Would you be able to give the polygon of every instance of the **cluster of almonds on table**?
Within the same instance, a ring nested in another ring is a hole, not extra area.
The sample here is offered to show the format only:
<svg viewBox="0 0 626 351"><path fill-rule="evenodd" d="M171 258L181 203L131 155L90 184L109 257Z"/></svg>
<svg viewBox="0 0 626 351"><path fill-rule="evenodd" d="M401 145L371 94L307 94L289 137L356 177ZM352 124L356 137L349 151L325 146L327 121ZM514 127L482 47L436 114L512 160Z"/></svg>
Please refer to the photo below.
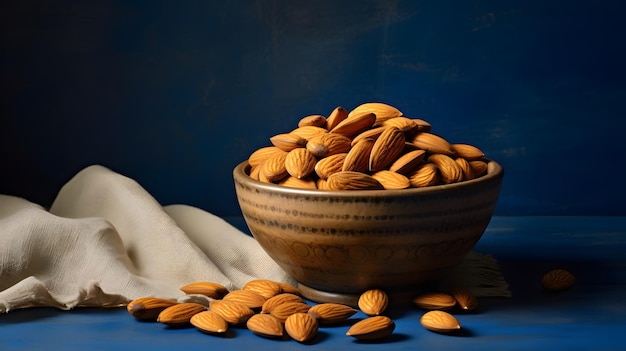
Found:
<svg viewBox="0 0 626 351"><path fill-rule="evenodd" d="M256 150L249 156L250 176L256 180L290 187L329 190L404 189L454 183L479 177L487 173L487 162L482 151L473 145L450 142L431 131L431 124L421 119L407 117L395 107L381 102L367 102L349 111L339 105L327 117L322 115L310 115L299 120L297 128L287 133L278 134L270 138L271 145Z"/></svg>
<svg viewBox="0 0 626 351"><path fill-rule="evenodd" d="M211 298L208 306L194 302L181 302L153 297L144 297L133 300L127 306L128 313L140 321L154 321L173 327L193 326L205 333L213 335L225 335L230 327L245 327L255 334L267 338L281 339L287 336L301 343L310 342L317 334L318 328L327 326L349 324L346 335L361 340L374 340L386 338L392 334L395 328L395 322L385 314L389 304L389 297L385 291L378 289L367 290L359 296L357 309L345 304L329 303L309 304L300 295L298 290L288 285L268 280L260 279L250 281L240 289L230 291L222 285L211 282L199 282L188 284L180 289L187 294L200 294ZM433 294L419 295L414 302L418 306L432 311L425 313L420 322L426 329L441 333L448 333L461 329L458 321L451 315L443 311L457 305L467 310L472 309L476 306L475 297L467 290L458 290L455 295ZM368 317L356 321L350 320L359 310Z"/></svg>

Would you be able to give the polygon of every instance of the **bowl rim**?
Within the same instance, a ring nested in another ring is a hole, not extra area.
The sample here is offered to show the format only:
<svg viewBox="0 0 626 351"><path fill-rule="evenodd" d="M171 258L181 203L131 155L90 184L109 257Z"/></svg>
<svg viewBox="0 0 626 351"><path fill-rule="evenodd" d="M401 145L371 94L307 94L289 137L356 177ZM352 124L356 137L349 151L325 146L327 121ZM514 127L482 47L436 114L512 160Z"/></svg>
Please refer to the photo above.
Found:
<svg viewBox="0 0 626 351"><path fill-rule="evenodd" d="M324 197L353 197L357 196L374 197L403 196L414 196L424 194L439 193L443 191L461 190L466 188L470 188L476 185L500 180L504 174L504 169L499 163L493 160L484 158L483 161L487 162L488 166L487 174L480 177L455 183L429 186L418 188L394 189L368 190L331 190L309 189L282 186L272 183L265 183L252 178L245 172L249 165L248 160L241 161L233 170L233 179L257 189L285 194Z"/></svg>

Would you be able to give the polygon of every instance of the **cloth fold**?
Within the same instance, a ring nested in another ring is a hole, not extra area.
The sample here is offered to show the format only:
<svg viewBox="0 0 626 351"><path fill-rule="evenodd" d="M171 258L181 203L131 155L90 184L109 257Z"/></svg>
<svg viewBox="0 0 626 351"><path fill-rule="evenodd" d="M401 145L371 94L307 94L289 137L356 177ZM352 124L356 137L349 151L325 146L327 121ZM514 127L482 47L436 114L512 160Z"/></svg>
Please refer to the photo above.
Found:
<svg viewBox="0 0 626 351"><path fill-rule="evenodd" d="M295 281L284 272L262 249L254 239L219 217L197 208L185 205L162 206L137 182L100 165L92 165L79 172L62 187L49 210L21 198L0 194L0 312L36 306L48 306L66 310L81 306L100 307L120 306L138 297L149 296L198 301L204 297L185 295L179 288L191 282L208 281L219 283L230 289L240 288L248 281L254 279L269 279L295 285ZM476 253L469 256L450 276L474 287L479 294L486 296L509 296L508 288L493 257Z"/></svg>

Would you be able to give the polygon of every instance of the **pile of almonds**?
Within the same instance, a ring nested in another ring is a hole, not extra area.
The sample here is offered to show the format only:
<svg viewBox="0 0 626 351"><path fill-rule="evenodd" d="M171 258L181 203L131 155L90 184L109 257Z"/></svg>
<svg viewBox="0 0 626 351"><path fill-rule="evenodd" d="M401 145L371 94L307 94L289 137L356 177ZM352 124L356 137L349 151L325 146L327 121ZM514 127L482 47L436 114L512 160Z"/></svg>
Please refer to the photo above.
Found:
<svg viewBox="0 0 626 351"><path fill-rule="evenodd" d="M287 336L301 343L309 342L317 335L318 329L328 326L349 324L346 335L361 340L375 340L389 337L395 329L395 322L385 314L389 304L389 296L385 291L378 289L367 290L358 297L358 309L339 303L322 303L310 305L300 295L298 290L289 285L263 279L251 280L240 289L230 291L222 285L211 282L199 282L188 284L180 289L187 294L200 294L211 298L208 306L194 302L181 302L153 297L144 297L133 300L127 306L128 312L138 320L158 322L173 327L193 326L204 333L217 336L225 335L230 327L245 327L256 335L267 338L281 339ZM448 333L460 330L460 326L455 317L444 311L459 305L463 310L472 310L477 306L476 299L469 290L459 289L453 291L450 295L442 293L432 293L419 295L414 301L417 306L430 311L422 316L421 323L426 329L441 333ZM360 310L368 317L355 321L349 319Z"/></svg>
<svg viewBox="0 0 626 351"><path fill-rule="evenodd" d="M327 117L322 115L310 115L300 119L297 128L287 133L277 134L270 138L271 145L256 150L248 157L251 178L264 182L299 188L333 190L404 189L460 182L482 176L487 173L487 162L482 151L475 146L461 143L451 143L431 130L431 124L421 119L407 117L395 107L381 102L367 102L349 111L339 105Z"/></svg>

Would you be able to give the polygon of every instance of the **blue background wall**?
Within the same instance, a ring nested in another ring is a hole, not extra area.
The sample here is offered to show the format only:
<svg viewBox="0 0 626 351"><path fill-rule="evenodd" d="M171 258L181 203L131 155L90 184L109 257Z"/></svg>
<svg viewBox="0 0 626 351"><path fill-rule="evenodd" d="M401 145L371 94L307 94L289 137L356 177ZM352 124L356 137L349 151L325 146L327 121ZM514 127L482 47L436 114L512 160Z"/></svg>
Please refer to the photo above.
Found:
<svg viewBox="0 0 626 351"><path fill-rule="evenodd" d="M0 6L1 49L0 64L0 193L22 196L48 207L61 186L75 173L89 164L102 164L137 180L163 204L187 203L222 216L239 214L232 182L231 169L257 148L269 144L269 136L293 129L299 118L312 113L327 114L338 105L350 108L367 101L385 101L411 116L426 119L449 141L473 143L505 166L506 174L496 215L626 215L623 153L626 48L623 19L626 3L618 1L386 1L79 1L59 0L55 1L4 1Z"/></svg>

